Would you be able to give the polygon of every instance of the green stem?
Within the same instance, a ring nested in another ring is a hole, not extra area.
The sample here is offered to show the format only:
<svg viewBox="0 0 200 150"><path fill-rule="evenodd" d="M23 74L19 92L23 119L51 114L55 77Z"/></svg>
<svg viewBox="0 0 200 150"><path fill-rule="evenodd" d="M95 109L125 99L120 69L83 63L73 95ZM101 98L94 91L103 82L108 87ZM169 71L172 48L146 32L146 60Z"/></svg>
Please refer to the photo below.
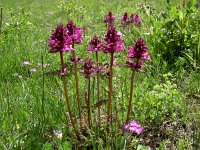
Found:
<svg viewBox="0 0 200 150"><path fill-rule="evenodd" d="M97 71L97 92L98 100L98 104L100 101L100 95L99 82L99 71ZM98 120L99 126L101 124L100 113L100 105L98 105ZM96 52L96 56L97 68L98 66L98 52Z"/></svg>
<svg viewBox="0 0 200 150"><path fill-rule="evenodd" d="M78 131L77 130L75 126L74 119L73 121L72 113L70 107L68 94L67 90L66 75L64 69L64 63L63 54L64 53L60 52L61 67L61 78L63 82L64 91L66 102L67 107L70 119L71 122L75 132L76 136L79 137Z"/></svg>
<svg viewBox="0 0 200 150"><path fill-rule="evenodd" d="M127 125L130 117L131 106L132 102L133 88L133 84L135 71L133 69L132 73L131 78L130 93L130 98L128 108L127 116L126 121L126 123Z"/></svg>
<svg viewBox="0 0 200 150"><path fill-rule="evenodd" d="M107 114L107 121L109 122L111 118L111 105L112 91L112 85L113 71L112 66L113 68L113 61L114 53L111 53L110 65L110 69L109 84L108 99Z"/></svg>

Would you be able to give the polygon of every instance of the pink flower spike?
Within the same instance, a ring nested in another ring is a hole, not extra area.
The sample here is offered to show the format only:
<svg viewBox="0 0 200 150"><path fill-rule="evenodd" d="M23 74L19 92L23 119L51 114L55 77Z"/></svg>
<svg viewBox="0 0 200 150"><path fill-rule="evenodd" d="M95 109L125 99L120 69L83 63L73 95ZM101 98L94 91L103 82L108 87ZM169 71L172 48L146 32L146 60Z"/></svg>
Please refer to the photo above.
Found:
<svg viewBox="0 0 200 150"><path fill-rule="evenodd" d="M58 24L56 28L53 32L50 38L49 37L50 42L48 46L52 49L49 51L50 53L63 52L70 51L71 49L70 45L72 44L72 39L68 37L70 36L67 35L67 31L66 28L62 25L64 24Z"/></svg>
<svg viewBox="0 0 200 150"><path fill-rule="evenodd" d="M88 50L86 51L95 52L96 52L104 48L102 47L104 46L101 41L97 36L94 36L90 42L89 42L88 46Z"/></svg>
<svg viewBox="0 0 200 150"><path fill-rule="evenodd" d="M71 20L69 20L66 26L67 34L74 43L78 44L82 43L82 29L77 27Z"/></svg>
<svg viewBox="0 0 200 150"><path fill-rule="evenodd" d="M138 38L136 41L135 45L129 47L128 52L128 58L136 58L140 59L143 58L144 54L146 54L148 49L143 39L142 38Z"/></svg>
<svg viewBox="0 0 200 150"><path fill-rule="evenodd" d="M104 17L104 21L110 28L115 20L115 17L112 13L111 11L110 11L107 16Z"/></svg>
<svg viewBox="0 0 200 150"><path fill-rule="evenodd" d="M131 18L132 23L136 25L136 26L140 26L141 25L141 21L139 15L137 14L131 14L130 18Z"/></svg>
<svg viewBox="0 0 200 150"><path fill-rule="evenodd" d="M121 38L121 37L118 33L118 31L114 28L116 27L112 27L108 29L107 33L104 37L104 40L107 42L105 46L104 47L103 51L106 53L113 53L119 51L123 51L125 49L124 42Z"/></svg>
<svg viewBox="0 0 200 150"><path fill-rule="evenodd" d="M22 66L31 66L32 64L28 61L24 61L22 64Z"/></svg>
<svg viewBox="0 0 200 150"><path fill-rule="evenodd" d="M143 130L140 124L138 124L134 119L131 123L124 126L124 129L137 133L137 134L141 134Z"/></svg>
<svg viewBox="0 0 200 150"><path fill-rule="evenodd" d="M125 12L125 14L121 17L122 23L123 27L124 26L130 23L127 12Z"/></svg>

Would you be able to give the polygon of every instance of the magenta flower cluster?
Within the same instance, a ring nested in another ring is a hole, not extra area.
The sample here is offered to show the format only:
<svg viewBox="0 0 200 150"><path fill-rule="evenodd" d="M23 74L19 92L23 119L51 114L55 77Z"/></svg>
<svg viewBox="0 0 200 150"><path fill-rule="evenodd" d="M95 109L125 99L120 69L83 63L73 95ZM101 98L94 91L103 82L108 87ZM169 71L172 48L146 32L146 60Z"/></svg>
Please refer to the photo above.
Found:
<svg viewBox="0 0 200 150"><path fill-rule="evenodd" d="M138 26L142 25L141 24L141 21L139 15L137 14L131 14L130 19L131 17L131 22Z"/></svg>
<svg viewBox="0 0 200 150"><path fill-rule="evenodd" d="M92 52L96 52L102 49L103 49L104 46L101 40L96 36L95 35L89 43L88 46L88 51Z"/></svg>
<svg viewBox="0 0 200 150"><path fill-rule="evenodd" d="M67 33L69 37L72 41L74 43L78 44L82 43L82 32L81 28L78 28L71 20L69 21L68 22L66 26Z"/></svg>
<svg viewBox="0 0 200 150"><path fill-rule="evenodd" d="M119 51L121 51L125 49L124 42L121 38L121 37L118 33L118 32L115 27L112 27L108 29L107 33L104 37L105 42L106 40L106 45L104 47L103 51L106 53L113 53Z"/></svg>
<svg viewBox="0 0 200 150"><path fill-rule="evenodd" d="M98 68L96 66L95 67L93 62L92 59L86 59L83 64L82 71L87 79L91 76L97 72Z"/></svg>
<svg viewBox="0 0 200 150"><path fill-rule="evenodd" d="M150 54L148 53L148 49L143 39L142 38L138 38L136 41L135 45L129 47L128 52L128 58L130 58L133 60L131 61L127 61L126 63L128 66L129 67L133 70L140 70L143 63L143 60L151 60L150 58Z"/></svg>
<svg viewBox="0 0 200 150"><path fill-rule="evenodd" d="M113 12L109 12L107 16L104 17L104 21L110 28L115 20L115 16L111 13Z"/></svg>
<svg viewBox="0 0 200 150"><path fill-rule="evenodd" d="M127 12L125 12L125 14L121 17L122 23L123 27L124 26L130 23L130 22Z"/></svg>
<svg viewBox="0 0 200 150"><path fill-rule="evenodd" d="M58 24L56 29L53 32L50 38L49 37L50 43L48 46L50 46L51 50L50 48L50 53L55 53L60 51L61 52L69 51L70 50L70 46L72 42L71 38L69 38L67 33L66 28L63 24Z"/></svg>
<svg viewBox="0 0 200 150"><path fill-rule="evenodd" d="M132 23L137 26L140 26L141 25L141 21L139 15L137 14L131 14L130 18L129 19L128 15L126 11L125 14L121 17L122 23L123 26L127 25L131 23Z"/></svg>
<svg viewBox="0 0 200 150"><path fill-rule="evenodd" d="M141 134L143 130L140 124L139 124L134 120L130 123L125 125L124 128L126 130L130 130L128 131L134 132L138 134Z"/></svg>
<svg viewBox="0 0 200 150"><path fill-rule="evenodd" d="M75 25L72 21L69 21L65 27L63 24L58 24L56 28L53 32L50 38L49 37L50 42L48 46L50 46L50 53L63 52L69 51L72 50L72 44L77 43L77 44L82 42L82 30Z"/></svg>

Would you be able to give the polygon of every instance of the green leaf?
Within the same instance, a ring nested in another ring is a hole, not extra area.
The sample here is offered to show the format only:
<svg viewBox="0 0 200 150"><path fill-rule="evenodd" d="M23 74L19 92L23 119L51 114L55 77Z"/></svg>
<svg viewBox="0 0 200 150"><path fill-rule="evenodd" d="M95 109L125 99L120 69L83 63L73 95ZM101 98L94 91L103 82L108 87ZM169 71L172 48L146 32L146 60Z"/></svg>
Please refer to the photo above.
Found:
<svg viewBox="0 0 200 150"><path fill-rule="evenodd" d="M182 20L183 20L183 12L181 11L179 11L179 19Z"/></svg>

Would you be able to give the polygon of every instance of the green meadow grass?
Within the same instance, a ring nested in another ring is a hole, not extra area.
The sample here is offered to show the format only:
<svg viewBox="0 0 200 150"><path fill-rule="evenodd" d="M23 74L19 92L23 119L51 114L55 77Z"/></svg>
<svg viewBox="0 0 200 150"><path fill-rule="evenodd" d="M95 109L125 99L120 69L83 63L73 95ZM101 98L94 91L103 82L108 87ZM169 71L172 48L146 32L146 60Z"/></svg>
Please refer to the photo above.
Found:
<svg viewBox="0 0 200 150"><path fill-rule="evenodd" d="M151 45L151 37L144 35L149 25L150 19L141 9L134 8L135 4L139 4L143 7L145 3L156 9L155 12L159 14L163 10L167 10L167 4L165 0L156 0L152 1L148 0L127 0L123 1L119 0L109 1L102 0L78 1L71 1L73 5L70 8L66 6L69 12L62 10L60 0L0 0L0 5L3 9L3 13L2 32L0 36L0 132L0 149L66 149L79 148L74 142L73 137L69 137L70 133L69 120L66 116L66 109L62 87L62 83L59 76L44 75L43 73L54 70L59 69L59 58L57 54L49 54L48 40L52 31L60 21L65 25L68 19L72 19L79 26L85 28L84 44L76 46L78 57L86 57L86 50L87 44L94 34L100 35L102 38L107 30L103 22L103 18L110 10L115 14L118 22L120 22L120 18L126 10L129 14L132 12L141 14L142 20L146 25L136 35L142 35L147 42L150 51L154 60L148 64L144 72L136 74L134 85L134 94L131 118L136 119L144 126L151 128L147 133L157 136L158 129L163 135L163 139L158 140L160 145L156 145L158 149L198 149L200 138L199 126L200 122L199 116L200 112L199 102L200 98L200 77L198 71L190 71L186 69L175 71L169 69L159 58L152 48L155 45ZM124 108L127 106L129 98L130 70L123 68L116 68L114 77L115 103L114 108L118 104L123 111L120 115L123 123L125 120ZM74 74L69 71L67 78L69 89L69 96L72 111L77 115L76 94L74 80ZM139 142L141 149L149 149L149 147L155 147L155 143L151 142L152 137L148 135L143 135L144 143ZM86 81L80 73L80 90L83 106L84 104L84 94L86 87ZM100 83L102 92L101 99L106 98L107 94L105 90L108 86L107 79L101 78ZM122 137L114 137L115 146L121 149L126 146ZM92 145L97 149L102 149L101 144L96 146L96 139L91 138L86 140L83 146ZM58 140L52 132L54 130L60 130L63 134L63 140ZM127 47L133 44L136 37L129 36L125 41ZM101 52L100 60L107 64L109 57ZM95 102L95 87L93 80L91 101ZM126 58L126 54L120 53L119 63L124 63ZM25 61L30 61L33 66L23 67L21 64ZM37 65L43 62L51 65L48 67L43 68ZM179 0L169 2L173 6L179 5ZM31 68L37 68L37 73L30 73ZM65 60L69 62L69 54L65 54ZM140 140L140 137L136 137L130 143ZM110 149L110 145L108 144L103 148ZM165 125L169 125L169 128L164 128ZM18 78L19 74L24 77ZM98 140L102 139L99 135ZM84 17L80 18L83 13ZM89 55L94 58L93 54Z"/></svg>

